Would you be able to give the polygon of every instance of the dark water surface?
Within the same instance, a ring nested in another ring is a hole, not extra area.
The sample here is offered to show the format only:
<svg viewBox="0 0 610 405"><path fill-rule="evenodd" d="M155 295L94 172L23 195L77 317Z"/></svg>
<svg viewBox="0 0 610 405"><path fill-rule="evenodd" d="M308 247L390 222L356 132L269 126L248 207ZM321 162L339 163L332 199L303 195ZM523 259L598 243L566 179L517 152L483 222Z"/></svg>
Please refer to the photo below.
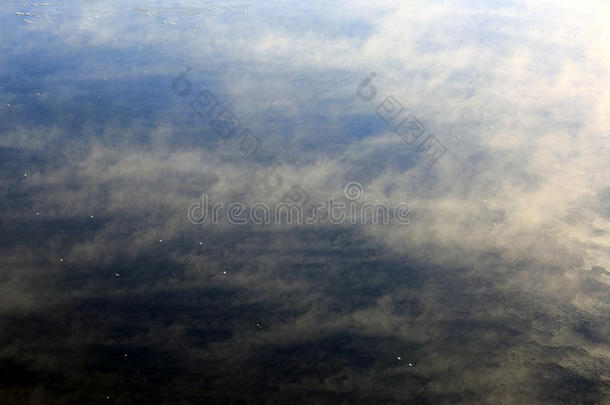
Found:
<svg viewBox="0 0 610 405"><path fill-rule="evenodd" d="M26 3L9 0L0 14L0 404L610 404L610 29L610 6L602 2L502 1L410 2L261 2L77 1ZM330 200L358 210L330 222L323 214L310 223L256 223L249 208L290 203L312 216L315 203ZM228 218L230 203L244 204L245 225ZM211 205L223 202L219 220L213 221ZM204 193L208 199L208 218L200 206ZM361 221L368 202L370 218Z"/></svg>

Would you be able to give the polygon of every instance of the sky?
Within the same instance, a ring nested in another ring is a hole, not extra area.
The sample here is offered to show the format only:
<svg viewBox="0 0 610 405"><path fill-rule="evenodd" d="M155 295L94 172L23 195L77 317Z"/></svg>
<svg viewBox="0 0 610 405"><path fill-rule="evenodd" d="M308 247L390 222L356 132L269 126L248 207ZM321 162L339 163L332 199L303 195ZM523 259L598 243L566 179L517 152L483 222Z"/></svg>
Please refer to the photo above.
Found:
<svg viewBox="0 0 610 405"><path fill-rule="evenodd" d="M0 322L0 404L189 404L193 403L244 404L308 403L325 404L610 404L610 4L600 1L378 1L298 2L76 1L29 3L8 0L0 10ZM347 206L382 205L390 211L390 223L359 223L359 212L348 211L342 223L237 223L227 218L230 204L275 206L283 202L295 203L307 213L332 199ZM223 203L221 221L196 221L192 214L205 195L210 204ZM406 207L406 221L398 221L397 207Z"/></svg>

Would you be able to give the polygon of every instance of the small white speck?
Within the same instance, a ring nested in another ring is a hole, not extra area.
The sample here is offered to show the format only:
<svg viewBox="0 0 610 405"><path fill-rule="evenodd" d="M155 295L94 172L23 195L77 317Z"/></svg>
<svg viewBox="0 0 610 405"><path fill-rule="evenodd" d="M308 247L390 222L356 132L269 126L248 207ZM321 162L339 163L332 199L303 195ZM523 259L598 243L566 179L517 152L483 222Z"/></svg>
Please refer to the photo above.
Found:
<svg viewBox="0 0 610 405"><path fill-rule="evenodd" d="M203 242L199 242L199 245L202 246L205 244Z"/></svg>
<svg viewBox="0 0 610 405"><path fill-rule="evenodd" d="M115 278L119 278L120 276L120 274L119 273L115 273Z"/></svg>
<svg viewBox="0 0 610 405"><path fill-rule="evenodd" d="M90 215L90 218L93 219L95 218L94 215Z"/></svg>
<svg viewBox="0 0 610 405"><path fill-rule="evenodd" d="M62 258L57 259L60 261L58 262L62 262L65 260Z"/></svg>
<svg viewBox="0 0 610 405"><path fill-rule="evenodd" d="M411 362L409 363L408 364L409 367L414 367L415 365L416 364Z"/></svg>
<svg viewBox="0 0 610 405"><path fill-rule="evenodd" d="M27 172L23 174L25 176L23 177L28 177L28 173Z"/></svg>
<svg viewBox="0 0 610 405"><path fill-rule="evenodd" d="M158 242L161 243L164 241L161 239L159 239Z"/></svg>
<svg viewBox="0 0 610 405"><path fill-rule="evenodd" d="M41 214L39 212L35 212L35 215L38 216Z"/></svg>
<svg viewBox="0 0 610 405"><path fill-rule="evenodd" d="M224 276L225 275L227 274L227 271L224 271L222 272Z"/></svg>
<svg viewBox="0 0 610 405"><path fill-rule="evenodd" d="M401 358L400 356L399 356L397 356L397 360L399 360L400 362Z"/></svg>
<svg viewBox="0 0 610 405"><path fill-rule="evenodd" d="M124 358L127 358L128 356L128 354L124 354Z"/></svg>

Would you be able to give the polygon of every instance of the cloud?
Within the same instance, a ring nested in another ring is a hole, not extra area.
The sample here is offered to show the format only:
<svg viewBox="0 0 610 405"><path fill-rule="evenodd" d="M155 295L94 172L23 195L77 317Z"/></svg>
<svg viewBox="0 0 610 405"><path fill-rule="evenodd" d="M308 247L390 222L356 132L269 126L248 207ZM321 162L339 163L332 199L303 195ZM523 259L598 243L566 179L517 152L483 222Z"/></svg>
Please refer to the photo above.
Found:
<svg viewBox="0 0 610 405"><path fill-rule="evenodd" d="M48 25L9 20L23 42L22 48L2 47L15 58L0 69L3 85L3 123L0 139L3 213L0 297L4 348L0 354L26 377L0 387L3 397L30 395L34 403L66 395L53 390L79 384L95 395L129 402L200 398L212 403L231 399L297 401L308 395L347 403L380 401L515 403L583 402L602 403L608 395L608 308L610 230L608 204L608 91L600 85L608 75L608 7L600 3L504 2L500 4L386 1L375 5L355 2L340 6L293 4L294 9L272 5L176 8L169 4L125 10L123 3L70 5ZM217 201L276 202L296 184L315 201L342 197L344 185L358 180L365 188L358 202L408 203L412 209L409 226L344 226L351 245L334 244L317 227L194 225L186 220L186 208L205 192ZM189 107L190 101L205 87L263 142L256 154L246 160ZM385 123L376 108L391 95L448 149L433 166L394 132L399 122ZM188 66L192 90L186 97L173 94L170 83ZM374 72L375 99L366 103L356 96L357 86ZM262 182L273 166L283 181L271 190ZM39 65L24 62L48 46ZM126 386L119 382L137 371L144 375ZM52 35L59 45L36 42L45 35Z"/></svg>

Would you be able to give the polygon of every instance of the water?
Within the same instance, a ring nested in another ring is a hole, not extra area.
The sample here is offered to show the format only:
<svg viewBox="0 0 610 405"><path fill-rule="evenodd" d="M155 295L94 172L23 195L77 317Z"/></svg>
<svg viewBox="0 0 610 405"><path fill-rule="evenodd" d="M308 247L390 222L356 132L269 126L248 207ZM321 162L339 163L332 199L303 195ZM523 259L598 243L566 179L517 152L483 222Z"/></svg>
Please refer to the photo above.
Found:
<svg viewBox="0 0 610 405"><path fill-rule="evenodd" d="M0 403L64 404L337 403L497 404L606 403L610 397L609 324L610 215L608 177L609 92L609 6L595 3L501 2L338 4L269 1L264 3L111 1L29 3L8 1L0 12L0 350ZM276 224L273 208L289 203L297 212ZM203 215L202 194L207 195L207 217ZM344 207L332 213L329 201Z"/></svg>

